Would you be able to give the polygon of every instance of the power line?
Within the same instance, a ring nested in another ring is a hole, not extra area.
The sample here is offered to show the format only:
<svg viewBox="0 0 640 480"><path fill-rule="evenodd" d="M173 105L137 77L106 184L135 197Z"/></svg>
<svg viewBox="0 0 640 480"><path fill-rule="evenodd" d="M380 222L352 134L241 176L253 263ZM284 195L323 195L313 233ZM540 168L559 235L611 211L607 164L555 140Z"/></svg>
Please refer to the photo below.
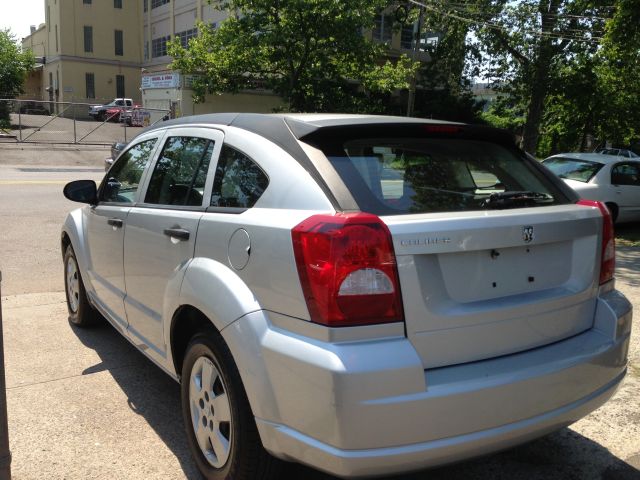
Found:
<svg viewBox="0 0 640 480"><path fill-rule="evenodd" d="M580 15L565 13L545 13L544 16L554 17L573 18L577 19L594 20L602 20L604 21L609 20L613 17L603 17L595 15ZM469 13L474 13L472 9L474 5L467 3L461 3L451 2L445 1L444 4L460 11L465 11ZM540 12L535 10L535 14L540 15L544 15ZM616 8L612 6L610 7L599 7L602 8ZM482 14L481 12L477 11L475 13Z"/></svg>
<svg viewBox="0 0 640 480"><path fill-rule="evenodd" d="M415 0L407 0L411 3L419 6L431 11L450 17L469 24L476 24L483 25L489 28L509 33L511 33L510 30L503 25L483 20L473 19L460 16L448 11L440 10L433 6L425 4ZM550 32L542 32L534 30L521 30L521 32L527 35L560 40L567 40L579 42L598 44L602 37L597 37L593 36L589 38L579 37Z"/></svg>

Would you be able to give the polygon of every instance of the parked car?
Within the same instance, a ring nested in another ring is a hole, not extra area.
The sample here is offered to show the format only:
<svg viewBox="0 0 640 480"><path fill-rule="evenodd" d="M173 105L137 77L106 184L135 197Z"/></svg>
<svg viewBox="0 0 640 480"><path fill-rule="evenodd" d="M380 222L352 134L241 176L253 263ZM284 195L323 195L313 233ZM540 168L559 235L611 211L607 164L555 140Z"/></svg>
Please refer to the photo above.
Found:
<svg viewBox="0 0 640 480"><path fill-rule="evenodd" d="M51 113L49 111L42 102L34 101L20 101L19 112L22 114L48 115Z"/></svg>
<svg viewBox="0 0 640 480"><path fill-rule="evenodd" d="M640 159L627 159L604 154L576 153L565 153L552 156L544 160L543 164L562 179L583 198L600 201L606 204L611 212L613 220L618 223L640 221Z"/></svg>
<svg viewBox="0 0 640 480"><path fill-rule="evenodd" d="M132 108L133 104L133 100L128 98L116 98L107 104L101 105L94 105L90 106L88 113L89 116L98 121L103 121L107 118L112 118L117 115L114 114L128 108ZM111 110L111 114L109 116L106 112Z"/></svg>
<svg viewBox="0 0 640 480"><path fill-rule="evenodd" d="M595 150L594 153L609 155L619 156L629 158L640 158L640 156L632 151L627 149L611 148L602 148L604 149Z"/></svg>
<svg viewBox="0 0 640 480"><path fill-rule="evenodd" d="M118 142L114 142L111 146L111 156L105 159L105 171L108 171L111 167L113 163L117 158L118 156L126 146L126 143Z"/></svg>
<svg viewBox="0 0 640 480"><path fill-rule="evenodd" d="M278 459L300 462L341 477L393 474L447 463L503 449L562 428L593 411L613 395L626 373L632 306L614 286L614 239L610 213L602 203L582 200L560 180L516 148L510 135L490 128L410 118L343 115L266 115L230 113L179 118L146 129L127 146L99 186L88 180L68 183L64 196L87 205L67 215L61 237L69 320L78 327L89 326L99 314L181 385L182 409L188 445L205 478L275 478Z"/></svg>
<svg viewBox="0 0 640 480"><path fill-rule="evenodd" d="M128 126L133 126L133 112L142 108L142 106L138 104L134 104L131 108L126 109L121 112L119 119L120 122L124 123Z"/></svg>

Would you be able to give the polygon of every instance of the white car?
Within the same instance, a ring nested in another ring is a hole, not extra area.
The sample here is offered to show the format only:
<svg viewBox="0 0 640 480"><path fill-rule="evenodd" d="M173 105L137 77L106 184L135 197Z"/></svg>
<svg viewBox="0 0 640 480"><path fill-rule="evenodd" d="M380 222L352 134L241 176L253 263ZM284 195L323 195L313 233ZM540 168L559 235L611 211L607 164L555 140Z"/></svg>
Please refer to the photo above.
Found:
<svg viewBox="0 0 640 480"><path fill-rule="evenodd" d="M625 157L630 158L636 158L640 159L640 156L632 151L627 149L611 148L604 148L595 151L594 153L617 156Z"/></svg>
<svg viewBox="0 0 640 480"><path fill-rule="evenodd" d="M543 165L561 178L582 198L604 202L610 210L614 221L618 223L640 221L640 159L629 159L610 155L590 153L564 153L549 157L543 161Z"/></svg>

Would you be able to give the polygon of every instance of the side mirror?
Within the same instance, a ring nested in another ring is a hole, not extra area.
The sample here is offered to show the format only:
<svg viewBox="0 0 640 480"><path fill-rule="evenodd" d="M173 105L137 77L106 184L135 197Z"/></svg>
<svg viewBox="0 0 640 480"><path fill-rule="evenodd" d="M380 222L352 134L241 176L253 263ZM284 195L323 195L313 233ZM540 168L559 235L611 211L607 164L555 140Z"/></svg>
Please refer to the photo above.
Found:
<svg viewBox="0 0 640 480"><path fill-rule="evenodd" d="M97 203L97 187L95 181L91 180L76 180L78 181L73 181L65 185L63 192L64 196L68 199L75 202L86 203L93 205Z"/></svg>

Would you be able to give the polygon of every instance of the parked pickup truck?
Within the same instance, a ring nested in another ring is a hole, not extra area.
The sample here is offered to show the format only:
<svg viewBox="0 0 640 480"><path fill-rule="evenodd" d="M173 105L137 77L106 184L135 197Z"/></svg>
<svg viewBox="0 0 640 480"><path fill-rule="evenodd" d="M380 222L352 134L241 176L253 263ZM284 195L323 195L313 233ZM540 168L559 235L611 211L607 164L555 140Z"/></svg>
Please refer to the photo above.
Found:
<svg viewBox="0 0 640 480"><path fill-rule="evenodd" d="M94 105L90 106L88 114L89 116L98 121L104 121L106 117L108 110L117 109L124 110L133 108L134 103L132 99L128 98L117 98L107 104L101 105Z"/></svg>

